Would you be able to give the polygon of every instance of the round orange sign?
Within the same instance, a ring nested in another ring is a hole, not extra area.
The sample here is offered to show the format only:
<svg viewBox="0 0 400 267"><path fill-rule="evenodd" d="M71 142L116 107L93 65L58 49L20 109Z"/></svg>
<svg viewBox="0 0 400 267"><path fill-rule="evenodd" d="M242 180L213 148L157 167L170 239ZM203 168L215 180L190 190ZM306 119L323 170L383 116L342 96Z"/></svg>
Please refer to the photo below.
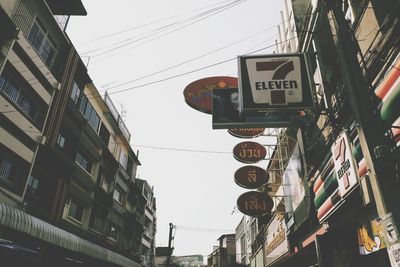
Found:
<svg viewBox="0 0 400 267"><path fill-rule="evenodd" d="M238 80L236 77L220 76L210 77L194 81L185 87L184 91L184 95L185 101L188 105L197 110L208 114L212 114L212 90L217 89L221 89L238 88Z"/></svg>

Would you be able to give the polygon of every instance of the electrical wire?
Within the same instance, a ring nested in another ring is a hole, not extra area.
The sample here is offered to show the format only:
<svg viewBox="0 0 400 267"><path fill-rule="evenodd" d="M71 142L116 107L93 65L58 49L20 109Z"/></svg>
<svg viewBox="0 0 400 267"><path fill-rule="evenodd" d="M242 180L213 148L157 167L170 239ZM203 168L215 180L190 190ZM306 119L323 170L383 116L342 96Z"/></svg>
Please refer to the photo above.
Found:
<svg viewBox="0 0 400 267"><path fill-rule="evenodd" d="M164 18L151 22L136 26L123 30L116 32L108 34L92 39L82 43L80 44L85 44L94 42L95 41L101 40L118 35L122 33L123 33L134 30L151 25L155 24L159 22L166 21L186 14L189 12L185 12L177 15L165 18ZM224 1L210 5L191 11L194 12L198 11L214 6L219 5L226 2L232 2L232 0L227 0L229 1Z"/></svg>
<svg viewBox="0 0 400 267"><path fill-rule="evenodd" d="M162 150L178 151L183 152L201 153L216 154L228 154L232 155L232 152L216 151L201 150L189 149L185 149L169 147L164 147L145 145L141 145L131 144L131 146L136 147L148 148Z"/></svg>
<svg viewBox="0 0 400 267"><path fill-rule="evenodd" d="M108 95L110 95L128 91L147 86L162 82L176 78L190 74L206 69L212 67L219 65L235 60L237 60L237 57L233 57L235 58L231 58L215 63L196 69L182 73L176 75L161 79L135 86L123 89L108 93ZM277 43L258 49L246 54L246 55L255 53L272 47L276 46ZM101 96L94 96L88 97L88 99L101 98L105 96L103 95L99 95ZM283 43L296 38L298 37L292 37L294 38L289 38L286 40L279 43Z"/></svg>
<svg viewBox="0 0 400 267"><path fill-rule="evenodd" d="M255 36L265 32L273 28L271 27L258 32L253 34L234 42L203 54L190 59L179 63L161 70L142 76L138 78L121 83L107 88L107 89L103 90L99 90L99 92L107 90L107 91L114 88L120 87L124 85L144 79L155 75L166 71L183 65L192 62L196 60L212 54L232 46L249 39ZM275 35L263 41L264 42L269 40L275 37ZM256 45L258 46L262 43L260 43Z"/></svg>
<svg viewBox="0 0 400 267"><path fill-rule="evenodd" d="M177 230L193 231L200 232L233 232L236 230L230 229L223 229L205 228L201 228L195 227L185 226L173 225L175 226Z"/></svg>
<svg viewBox="0 0 400 267"><path fill-rule="evenodd" d="M236 0L231 3L225 6L204 12L198 15L192 17L183 21L175 22L168 25L163 26L154 30L147 34L142 37L134 39L136 37L132 37L117 43L112 44L112 46L119 45L115 47L96 54L90 57L95 58L105 54L109 53L137 42L154 36L162 32L167 31L166 33L141 44L142 45L151 41L155 40L189 26L213 16L233 7L248 0ZM104 49L104 48L94 50L83 53L85 55L89 54L92 52L98 51ZM173 28L180 25L184 25L174 29ZM172 30L169 29L172 28Z"/></svg>

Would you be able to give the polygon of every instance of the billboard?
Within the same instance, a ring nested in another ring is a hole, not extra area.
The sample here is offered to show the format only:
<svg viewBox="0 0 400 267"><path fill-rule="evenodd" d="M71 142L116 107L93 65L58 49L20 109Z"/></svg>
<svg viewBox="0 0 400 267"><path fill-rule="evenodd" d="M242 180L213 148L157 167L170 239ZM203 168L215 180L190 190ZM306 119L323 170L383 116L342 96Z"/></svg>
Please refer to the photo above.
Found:
<svg viewBox="0 0 400 267"><path fill-rule="evenodd" d="M274 54L264 55L242 56L238 56L239 72L239 81L240 109L242 112L281 111L313 109L315 100L314 91L311 77L309 73L307 59L305 53L295 53L293 54Z"/></svg>
<svg viewBox="0 0 400 267"><path fill-rule="evenodd" d="M231 89L217 90L213 90L212 95L212 129L250 128L252 127L273 128L277 128L288 127L294 125L293 115L299 114L295 112L287 112L271 111L263 113L240 113L239 108L239 94L237 88L229 88Z"/></svg>
<svg viewBox="0 0 400 267"><path fill-rule="evenodd" d="M221 89L237 88L238 84L238 79L234 77L224 76L217 76L215 77L210 77L197 80L191 83L185 87L183 94L184 94L185 102L191 107L197 110L208 114L212 114L212 93L214 89L220 90Z"/></svg>

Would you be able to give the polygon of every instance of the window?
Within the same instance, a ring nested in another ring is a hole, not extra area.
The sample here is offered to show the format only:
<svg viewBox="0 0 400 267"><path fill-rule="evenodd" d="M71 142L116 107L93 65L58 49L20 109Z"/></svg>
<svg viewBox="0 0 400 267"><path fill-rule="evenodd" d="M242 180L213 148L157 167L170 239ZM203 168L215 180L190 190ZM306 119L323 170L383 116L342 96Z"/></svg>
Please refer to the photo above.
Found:
<svg viewBox="0 0 400 267"><path fill-rule="evenodd" d="M104 231L103 228L104 230L103 226L106 220L96 214L96 212L93 212L90 221L90 227L94 230L101 233L102 232Z"/></svg>
<svg viewBox="0 0 400 267"><path fill-rule="evenodd" d="M76 156L76 162L84 169L89 173L91 173L92 169L92 167L93 161L86 155L80 151L79 151Z"/></svg>
<svg viewBox="0 0 400 267"><path fill-rule="evenodd" d="M80 96L81 90L75 81L73 84L72 93L71 91L71 96L70 96L74 103L77 104Z"/></svg>
<svg viewBox="0 0 400 267"><path fill-rule="evenodd" d="M50 64L55 54L55 45L42 23L40 22L38 18L34 21L31 29L28 36L28 40L38 53L41 58L48 64Z"/></svg>
<svg viewBox="0 0 400 267"><path fill-rule="evenodd" d="M35 194L37 191L39 183L39 180L36 178L32 176L30 176L28 182L28 189L31 193Z"/></svg>
<svg viewBox="0 0 400 267"><path fill-rule="evenodd" d="M83 218L84 206L80 203L77 201L71 199L69 202L68 216L80 222L81 222Z"/></svg>
<svg viewBox="0 0 400 267"><path fill-rule="evenodd" d="M110 137L110 133L109 132L103 123L102 123L100 127L100 130L99 135L102 140L106 146L108 146Z"/></svg>
<svg viewBox="0 0 400 267"><path fill-rule="evenodd" d="M84 116L89 122L96 132L97 133L99 127L100 121L100 119L93 107L91 103L89 102L88 98L84 95L82 95L80 103L79 110L81 111Z"/></svg>
<svg viewBox="0 0 400 267"><path fill-rule="evenodd" d="M108 192L112 192L110 190L112 186L112 178L104 172L104 169L101 169L99 173L100 181L100 185L103 190L108 193Z"/></svg>
<svg viewBox="0 0 400 267"><path fill-rule="evenodd" d="M116 240L117 240L118 236L118 232L119 232L117 228L118 227L116 227L112 225L110 227L109 234L108 236L113 239Z"/></svg>
<svg viewBox="0 0 400 267"><path fill-rule="evenodd" d="M115 199L118 203L122 204L123 196L122 190L118 187L116 187L114 191L113 195L114 201Z"/></svg>
<svg viewBox="0 0 400 267"><path fill-rule="evenodd" d="M122 167L126 170L127 168L128 161L128 157L126 153L123 151L122 152L121 150L120 157L119 161Z"/></svg>
<svg viewBox="0 0 400 267"><path fill-rule="evenodd" d="M60 148L63 148L65 143L65 139L60 133L57 138L57 143Z"/></svg>
<svg viewBox="0 0 400 267"><path fill-rule="evenodd" d="M38 106L36 102L30 97L28 95L25 91L22 90L21 86L18 86L18 83L8 75L5 73L0 76L0 93L19 108L20 110L32 120L35 120L38 112Z"/></svg>
<svg viewBox="0 0 400 267"><path fill-rule="evenodd" d="M13 169L13 165L14 165L10 158L6 157L2 159L0 157L0 180L2 180L8 182L12 182L13 180L12 176Z"/></svg>

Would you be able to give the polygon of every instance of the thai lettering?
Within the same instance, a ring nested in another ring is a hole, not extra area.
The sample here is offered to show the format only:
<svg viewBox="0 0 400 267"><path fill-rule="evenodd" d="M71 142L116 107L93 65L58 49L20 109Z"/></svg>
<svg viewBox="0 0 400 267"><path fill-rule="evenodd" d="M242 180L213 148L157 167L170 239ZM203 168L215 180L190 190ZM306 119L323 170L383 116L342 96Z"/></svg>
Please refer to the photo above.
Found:
<svg viewBox="0 0 400 267"><path fill-rule="evenodd" d="M248 181L251 182L257 182L257 174L255 168L254 170L250 170L247 174Z"/></svg>

